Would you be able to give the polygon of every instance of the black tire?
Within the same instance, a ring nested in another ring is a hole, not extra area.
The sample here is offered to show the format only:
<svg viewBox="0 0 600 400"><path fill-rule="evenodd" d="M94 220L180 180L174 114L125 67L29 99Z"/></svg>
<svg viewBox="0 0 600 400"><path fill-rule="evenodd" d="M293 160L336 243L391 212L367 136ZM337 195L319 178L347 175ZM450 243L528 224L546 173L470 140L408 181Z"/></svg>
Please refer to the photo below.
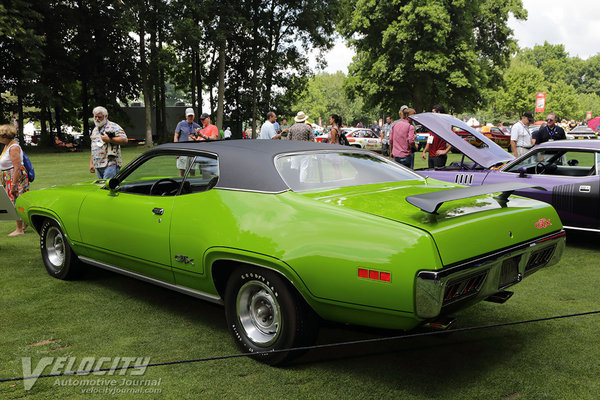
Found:
<svg viewBox="0 0 600 400"><path fill-rule="evenodd" d="M43 262L48 273L55 278L63 280L69 280L80 276L81 272L84 270L81 262L71 248L66 237L59 224L55 221L47 218L44 222L40 231L40 246Z"/></svg>
<svg viewBox="0 0 600 400"><path fill-rule="evenodd" d="M225 295L225 307L226 317L229 329L239 348L244 352L250 353L261 352L313 345L318 335L318 317L297 292L287 281L275 272L263 269L250 267L239 267L232 274L228 280ZM282 352L262 354L253 357L258 361L271 365L278 365L289 361L301 355L303 351Z"/></svg>

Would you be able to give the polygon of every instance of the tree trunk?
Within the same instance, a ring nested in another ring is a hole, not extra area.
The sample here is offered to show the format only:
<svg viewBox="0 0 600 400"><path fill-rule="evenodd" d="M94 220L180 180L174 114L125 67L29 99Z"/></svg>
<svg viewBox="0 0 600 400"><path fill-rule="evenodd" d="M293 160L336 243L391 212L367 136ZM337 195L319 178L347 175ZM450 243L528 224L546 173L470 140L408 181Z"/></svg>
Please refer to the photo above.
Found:
<svg viewBox="0 0 600 400"><path fill-rule="evenodd" d="M22 90L20 82L20 80L17 84L17 96L18 118L18 139L21 144L25 143L24 142L23 127L23 120L24 122L23 113L23 105Z"/></svg>
<svg viewBox="0 0 600 400"><path fill-rule="evenodd" d="M153 143L152 130L152 118L151 99L152 97L151 90L149 86L148 75L148 69L146 63L145 34L145 24L143 12L140 10L139 20L140 28L140 57L143 92L145 108L145 124L146 132L145 137L146 147L152 147Z"/></svg>
<svg viewBox="0 0 600 400"><path fill-rule="evenodd" d="M62 139L61 137L62 135L62 128L61 113L61 108L55 105L54 109L55 113L56 136ZM58 98L58 94L55 94L55 98Z"/></svg>
<svg viewBox="0 0 600 400"><path fill-rule="evenodd" d="M219 131L223 128L224 104L224 89L225 67L225 60L226 44L226 40L222 40L221 44L219 48L219 75L218 98L218 102L216 120L216 124Z"/></svg>
<svg viewBox="0 0 600 400"><path fill-rule="evenodd" d="M256 125L258 101L258 81L257 77L258 69L258 59L252 59L252 79L251 83L252 101L252 138L256 140L257 134L257 127ZM259 16L258 14L260 5L258 1L253 1L253 26L252 49L252 53L253 55L257 54L257 49Z"/></svg>
<svg viewBox="0 0 600 400"><path fill-rule="evenodd" d="M7 122L4 109L4 101L0 92L0 124L6 124Z"/></svg>
<svg viewBox="0 0 600 400"><path fill-rule="evenodd" d="M82 113L83 131L83 135L82 142L84 147L91 147L90 132L89 117L91 113L89 109L89 102L87 84L87 79L82 79Z"/></svg>
<svg viewBox="0 0 600 400"><path fill-rule="evenodd" d="M159 88L156 89L160 91L160 99L161 119L162 142L166 142L170 141L169 134L166 123L166 99L165 76L165 70L161 55L163 47L163 37L162 24L158 24L158 35L159 57L160 62L159 67Z"/></svg>
<svg viewBox="0 0 600 400"><path fill-rule="evenodd" d="M203 111L202 112L203 107L202 88L202 77L201 73L202 69L200 58L200 51L197 51L195 55L196 57L196 77L197 91L198 105L197 109L198 115L201 115Z"/></svg>
<svg viewBox="0 0 600 400"><path fill-rule="evenodd" d="M54 125L50 106L47 106L46 109L46 114L47 112L49 126L50 136L53 135L54 129ZM50 137L49 139L51 139Z"/></svg>
<svg viewBox="0 0 600 400"><path fill-rule="evenodd" d="M192 108L197 110L196 103L196 62L195 51L196 50L192 49L190 57L191 57L191 94Z"/></svg>

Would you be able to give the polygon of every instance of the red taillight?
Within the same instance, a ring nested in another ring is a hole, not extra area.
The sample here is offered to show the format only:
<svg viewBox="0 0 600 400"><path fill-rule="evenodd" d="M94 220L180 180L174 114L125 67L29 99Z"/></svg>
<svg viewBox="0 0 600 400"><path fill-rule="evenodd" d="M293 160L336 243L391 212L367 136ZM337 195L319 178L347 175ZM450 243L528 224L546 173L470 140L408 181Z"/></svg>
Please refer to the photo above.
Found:
<svg viewBox="0 0 600 400"><path fill-rule="evenodd" d="M368 278L369 272L368 274L368 270L359 268L358 271L358 276L362 278Z"/></svg>
<svg viewBox="0 0 600 400"><path fill-rule="evenodd" d="M391 280L391 274L386 272L381 272L380 275L380 280L388 282L392 281Z"/></svg>
<svg viewBox="0 0 600 400"><path fill-rule="evenodd" d="M379 280L379 271L369 270L369 277L370 279Z"/></svg>

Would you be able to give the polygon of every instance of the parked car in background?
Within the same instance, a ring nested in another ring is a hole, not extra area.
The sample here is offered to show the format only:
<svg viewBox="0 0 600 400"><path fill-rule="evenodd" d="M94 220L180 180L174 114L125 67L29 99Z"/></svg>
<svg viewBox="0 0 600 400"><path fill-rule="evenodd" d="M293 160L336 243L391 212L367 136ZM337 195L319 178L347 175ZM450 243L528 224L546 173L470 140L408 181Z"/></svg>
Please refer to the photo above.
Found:
<svg viewBox="0 0 600 400"><path fill-rule="evenodd" d="M378 152L382 152L382 142L381 137L374 132L368 128L341 128L342 134L345 134L348 139L350 145L355 147Z"/></svg>
<svg viewBox="0 0 600 400"><path fill-rule="evenodd" d="M586 126L577 126L571 130L567 133L566 134L566 138L569 139L597 139L597 136L595 132L590 128Z"/></svg>
<svg viewBox="0 0 600 400"><path fill-rule="evenodd" d="M329 141L330 136L329 135L329 129L323 129L325 130L315 132L315 136L314 141L318 143L328 143Z"/></svg>
<svg viewBox="0 0 600 400"><path fill-rule="evenodd" d="M476 129L490 139L495 143L509 151L511 150L510 145L510 128L506 127L484 126Z"/></svg>
<svg viewBox="0 0 600 400"><path fill-rule="evenodd" d="M600 178L599 174L600 158L600 141L596 140L551 141L535 146L528 153L517 159L483 135L450 116L439 117L434 114L421 114L412 117L416 121L426 126L462 152L465 157L459 162L454 162L443 168L435 170L426 169L416 171L421 175L445 181L472 186L495 184L502 182L526 182L543 190L525 188L516 190L515 194L543 201L555 207L565 227L574 229L600 231ZM471 132L484 145L476 147L464 141L454 133L453 128Z"/></svg>
<svg viewBox="0 0 600 400"><path fill-rule="evenodd" d="M254 358L270 364L279 364L298 354L285 349L312 345L317 336L319 319L378 328L405 330L436 321L482 300L505 302L511 295L508 289L539 269L559 262L565 244L564 231L554 208L544 203L524 198L496 199L487 192L507 192L525 185L512 183L475 189L425 178L385 157L358 148L284 140L229 140L225 141L166 143L145 152L110 179L30 191L17 198L17 214L39 233L42 259L48 273L57 279L70 279L82 272L83 262L224 306L228 328L239 347L247 353L264 352ZM190 163L182 178L175 158L188 156ZM61 285L62 290L71 290L72 285Z"/></svg>

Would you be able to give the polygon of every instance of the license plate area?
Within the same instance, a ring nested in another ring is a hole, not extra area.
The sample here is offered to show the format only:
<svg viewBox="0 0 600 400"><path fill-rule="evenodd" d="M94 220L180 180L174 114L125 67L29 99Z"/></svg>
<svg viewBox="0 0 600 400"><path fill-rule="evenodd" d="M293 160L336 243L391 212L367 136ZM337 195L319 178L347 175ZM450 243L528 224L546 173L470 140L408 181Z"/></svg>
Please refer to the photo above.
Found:
<svg viewBox="0 0 600 400"><path fill-rule="evenodd" d="M521 281L523 276L519 272L519 266L521 255L519 255L504 260L502 263L498 287L500 289L510 286Z"/></svg>

